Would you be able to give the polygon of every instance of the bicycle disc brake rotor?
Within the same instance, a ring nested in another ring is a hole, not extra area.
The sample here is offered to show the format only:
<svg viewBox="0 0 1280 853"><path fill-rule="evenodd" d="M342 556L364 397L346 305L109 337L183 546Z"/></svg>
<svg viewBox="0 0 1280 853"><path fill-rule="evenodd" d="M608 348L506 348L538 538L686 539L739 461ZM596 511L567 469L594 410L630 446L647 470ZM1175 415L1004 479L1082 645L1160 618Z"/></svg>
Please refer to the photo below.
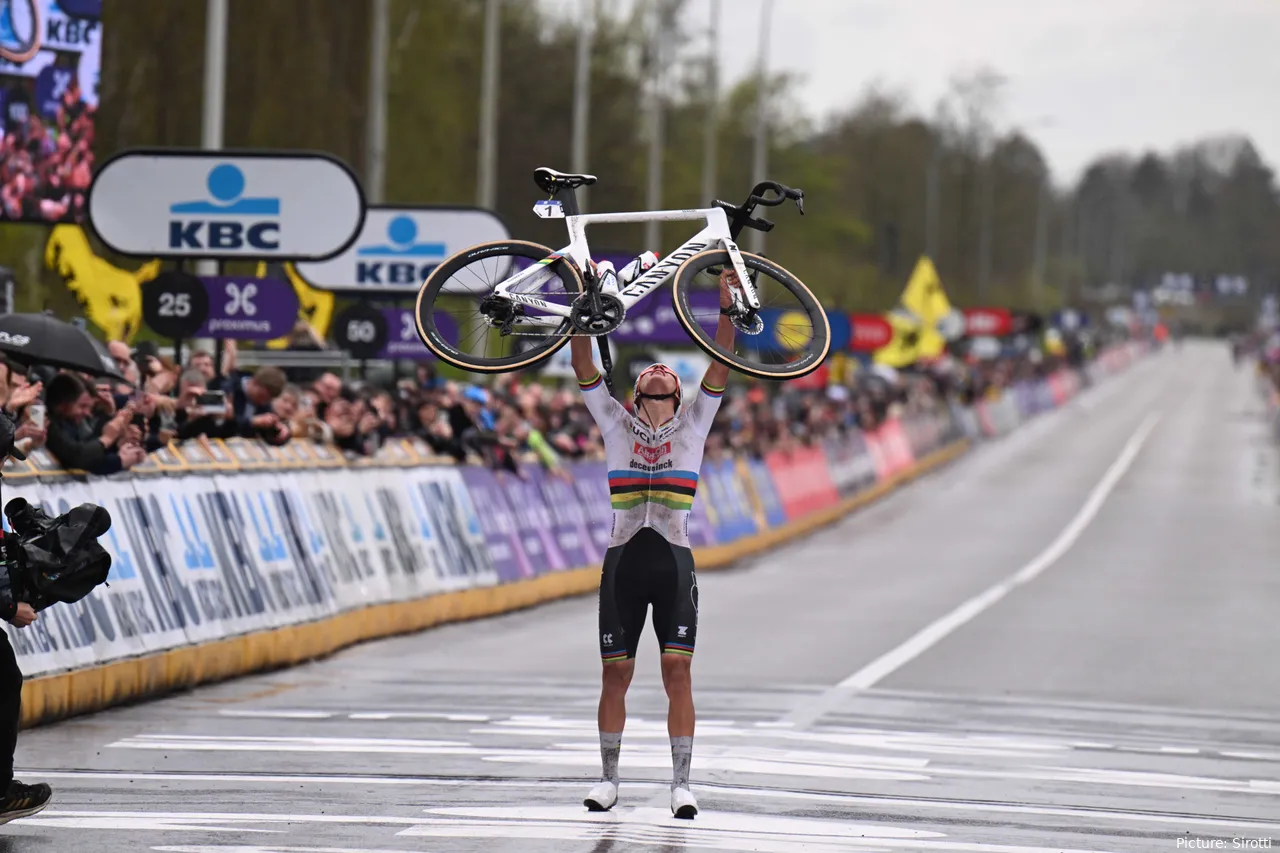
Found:
<svg viewBox="0 0 1280 853"><path fill-rule="evenodd" d="M583 334L595 336L610 333L619 327L625 315L625 309L620 299L610 294L598 293L587 293L576 299L571 307L570 321L575 330Z"/></svg>
<svg viewBox="0 0 1280 853"><path fill-rule="evenodd" d="M750 311L745 313L736 315L731 318L736 329L744 334L751 335L757 335L764 331L764 322L757 312Z"/></svg>

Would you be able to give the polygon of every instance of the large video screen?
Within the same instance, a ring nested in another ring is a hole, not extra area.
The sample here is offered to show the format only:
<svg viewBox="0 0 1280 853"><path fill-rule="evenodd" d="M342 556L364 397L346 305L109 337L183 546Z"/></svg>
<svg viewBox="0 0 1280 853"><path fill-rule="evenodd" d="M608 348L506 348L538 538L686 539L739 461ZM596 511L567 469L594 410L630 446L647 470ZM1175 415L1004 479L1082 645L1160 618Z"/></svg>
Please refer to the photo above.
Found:
<svg viewBox="0 0 1280 853"><path fill-rule="evenodd" d="M81 221L94 164L93 151L101 53L101 0L0 0L0 117L4 130L0 146L0 220L36 222Z"/></svg>

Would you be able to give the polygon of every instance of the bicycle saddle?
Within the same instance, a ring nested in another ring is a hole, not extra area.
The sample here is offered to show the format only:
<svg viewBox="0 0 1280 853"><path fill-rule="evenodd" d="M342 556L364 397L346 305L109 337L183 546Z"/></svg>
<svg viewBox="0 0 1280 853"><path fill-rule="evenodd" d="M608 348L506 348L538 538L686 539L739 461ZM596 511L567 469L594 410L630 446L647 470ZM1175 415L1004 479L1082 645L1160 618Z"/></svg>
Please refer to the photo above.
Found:
<svg viewBox="0 0 1280 853"><path fill-rule="evenodd" d="M597 179L595 175L563 173L546 167L539 167L535 170L534 179L538 187L549 193L554 193L563 188L571 189L596 183Z"/></svg>

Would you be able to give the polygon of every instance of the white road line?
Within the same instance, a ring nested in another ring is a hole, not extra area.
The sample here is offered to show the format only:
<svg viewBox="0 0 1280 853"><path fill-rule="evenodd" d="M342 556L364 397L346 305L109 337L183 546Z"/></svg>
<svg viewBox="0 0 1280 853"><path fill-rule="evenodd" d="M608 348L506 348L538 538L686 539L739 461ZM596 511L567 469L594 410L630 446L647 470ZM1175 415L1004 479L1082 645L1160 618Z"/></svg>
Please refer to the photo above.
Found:
<svg viewBox="0 0 1280 853"><path fill-rule="evenodd" d="M701 782L694 778L696 791L730 799L764 798L802 802L857 804L907 810L916 809L1019 814L1266 830L1280 833L1280 823L1255 819L1196 816L1062 806L896 797L720 785L713 782ZM130 771L27 771L20 774L42 780L87 781L158 781L263 785L332 784L497 788L580 789L585 783L576 780L516 779L455 779L395 777L225 774L137 773ZM123 811L119 812L63 812L54 810L43 815L61 817L108 814L137 816L141 814L171 818L187 816L181 813ZM658 790L665 796L670 786L667 782L626 780L623 791ZM1250 787L1265 791L1269 783L1256 781Z"/></svg>
<svg viewBox="0 0 1280 853"><path fill-rule="evenodd" d="M1160 419L1160 413L1154 412L1147 416L1127 441L1120 454L1091 492L1080 510L1049 546L1014 574L963 603L904 642L849 676L832 689L795 709L783 719L801 727L810 725L853 693L872 687L925 652L998 602L1019 586L1029 583L1066 554L1098 514L1107 498L1131 466Z"/></svg>

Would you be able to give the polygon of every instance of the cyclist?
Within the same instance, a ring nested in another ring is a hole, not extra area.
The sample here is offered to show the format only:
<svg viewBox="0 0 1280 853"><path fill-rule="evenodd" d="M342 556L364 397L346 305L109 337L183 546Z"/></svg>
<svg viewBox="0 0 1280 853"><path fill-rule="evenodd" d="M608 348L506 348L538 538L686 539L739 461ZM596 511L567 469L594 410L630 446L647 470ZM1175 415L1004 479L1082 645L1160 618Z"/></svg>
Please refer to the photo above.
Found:
<svg viewBox="0 0 1280 853"><path fill-rule="evenodd" d="M604 561L599 594L599 637L603 674L598 716L603 774L584 802L591 811L607 811L617 803L619 754L626 715L625 696L634 672L634 661L650 604L660 649L662 678L669 701L668 727L673 759L671 810L677 818L694 818L698 803L688 787L695 721L691 684L691 665L697 631L698 597L695 569L686 529L706 440L727 381L729 367L714 361L708 369L695 399L684 403L679 378L667 365L655 364L641 372L634 386L635 416L610 395L592 359L592 339L576 335L571 342L572 362L584 399L604 438L614 516L612 538ZM720 274L720 315L715 341L727 350L733 350L735 328L723 311L733 303L730 288L738 286L736 275L729 268Z"/></svg>

